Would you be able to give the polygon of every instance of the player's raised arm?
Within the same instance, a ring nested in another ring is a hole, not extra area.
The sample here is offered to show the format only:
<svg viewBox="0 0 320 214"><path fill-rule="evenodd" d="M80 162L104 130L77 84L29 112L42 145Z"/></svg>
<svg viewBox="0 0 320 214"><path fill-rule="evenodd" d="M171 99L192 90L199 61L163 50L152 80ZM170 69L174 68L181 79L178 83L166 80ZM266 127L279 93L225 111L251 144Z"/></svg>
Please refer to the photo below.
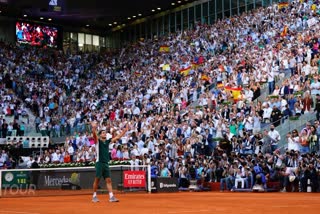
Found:
<svg viewBox="0 0 320 214"><path fill-rule="evenodd" d="M95 144L98 142L97 129L97 124L95 121L91 123L92 131L92 133Z"/></svg>
<svg viewBox="0 0 320 214"><path fill-rule="evenodd" d="M126 126L122 131L122 132L115 137L114 138L113 137L111 141L114 142L118 141L118 140L124 136L129 129L129 125L127 123Z"/></svg>

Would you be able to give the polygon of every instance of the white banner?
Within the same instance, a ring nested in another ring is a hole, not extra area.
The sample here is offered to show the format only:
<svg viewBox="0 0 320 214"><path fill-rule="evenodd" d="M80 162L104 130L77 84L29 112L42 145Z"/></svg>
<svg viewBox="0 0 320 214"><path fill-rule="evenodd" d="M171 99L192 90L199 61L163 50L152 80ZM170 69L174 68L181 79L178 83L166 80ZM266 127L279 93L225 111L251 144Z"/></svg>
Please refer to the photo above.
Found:
<svg viewBox="0 0 320 214"><path fill-rule="evenodd" d="M313 18L308 20L307 22L309 27L310 27L318 23L318 21L314 16Z"/></svg>

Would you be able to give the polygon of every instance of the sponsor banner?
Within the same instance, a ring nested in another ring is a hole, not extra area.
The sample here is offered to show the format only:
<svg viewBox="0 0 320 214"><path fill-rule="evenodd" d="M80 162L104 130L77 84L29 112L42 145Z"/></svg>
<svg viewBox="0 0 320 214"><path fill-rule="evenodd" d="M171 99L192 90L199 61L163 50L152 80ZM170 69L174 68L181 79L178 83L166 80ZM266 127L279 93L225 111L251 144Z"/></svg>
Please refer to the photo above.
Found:
<svg viewBox="0 0 320 214"><path fill-rule="evenodd" d="M178 184L178 180L177 178L165 177L157 177L159 178L155 178L151 179L151 191L154 192L177 192L179 191Z"/></svg>
<svg viewBox="0 0 320 214"><path fill-rule="evenodd" d="M156 193L157 191L157 178L151 178L151 191L152 193Z"/></svg>
<svg viewBox="0 0 320 214"><path fill-rule="evenodd" d="M35 185L41 189L67 189L68 185L73 187L70 189L91 189L95 178L95 169L93 168L91 169L87 169L67 170L41 171L34 180L36 181ZM112 182L113 188L117 188L118 184L121 183L121 179L123 170L119 168L112 168L111 175ZM105 183L104 179L100 179L99 187L105 189Z"/></svg>
<svg viewBox="0 0 320 214"><path fill-rule="evenodd" d="M123 174L124 175L123 179L123 183L124 187L145 187L146 185L146 172L144 171L124 171Z"/></svg>

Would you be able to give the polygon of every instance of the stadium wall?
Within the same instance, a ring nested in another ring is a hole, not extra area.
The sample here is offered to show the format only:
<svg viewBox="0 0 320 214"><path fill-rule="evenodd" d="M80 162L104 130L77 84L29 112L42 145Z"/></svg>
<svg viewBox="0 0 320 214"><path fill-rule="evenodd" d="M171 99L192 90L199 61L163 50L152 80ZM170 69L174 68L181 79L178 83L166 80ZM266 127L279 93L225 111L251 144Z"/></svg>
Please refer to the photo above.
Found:
<svg viewBox="0 0 320 214"><path fill-rule="evenodd" d="M15 41L15 20L11 18L5 17L0 16L0 39L1 41L5 41L10 43L14 43Z"/></svg>

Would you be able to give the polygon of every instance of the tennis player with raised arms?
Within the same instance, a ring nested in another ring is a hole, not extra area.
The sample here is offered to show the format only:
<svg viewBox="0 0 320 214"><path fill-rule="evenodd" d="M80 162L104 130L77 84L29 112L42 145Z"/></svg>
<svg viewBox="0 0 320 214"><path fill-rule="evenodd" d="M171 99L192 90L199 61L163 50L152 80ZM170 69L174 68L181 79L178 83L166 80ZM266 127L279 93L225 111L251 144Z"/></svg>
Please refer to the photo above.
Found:
<svg viewBox="0 0 320 214"><path fill-rule="evenodd" d="M96 175L93 186L93 191L94 191L93 195L92 202L99 202L99 200L96 193L98 188L99 182L102 177L104 178L106 182L106 186L109 193L109 201L112 202L117 202L119 201L113 194L111 177L109 165L110 158L109 153L109 144L112 142L117 142L121 137L125 135L129 128L128 123L125 128L126 129L123 129L121 133L116 136L117 137L112 138L112 135L108 133L106 129L103 129L99 130L99 137L98 139L97 132L97 125L96 121L91 123L93 136L95 142L96 148L96 162L95 167L96 171Z"/></svg>

